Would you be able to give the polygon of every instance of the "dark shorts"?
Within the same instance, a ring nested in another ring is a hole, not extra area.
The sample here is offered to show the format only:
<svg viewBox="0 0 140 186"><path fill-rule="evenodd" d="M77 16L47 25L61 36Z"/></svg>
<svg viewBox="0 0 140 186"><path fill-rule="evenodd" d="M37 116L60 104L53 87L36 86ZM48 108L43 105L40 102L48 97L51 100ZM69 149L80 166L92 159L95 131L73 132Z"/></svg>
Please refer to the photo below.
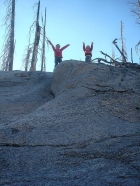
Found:
<svg viewBox="0 0 140 186"><path fill-rule="evenodd" d="M62 62L62 57L59 57L55 56L55 67L60 63Z"/></svg>
<svg viewBox="0 0 140 186"><path fill-rule="evenodd" d="M85 55L85 61L87 62L91 62L91 56L87 55L86 57Z"/></svg>

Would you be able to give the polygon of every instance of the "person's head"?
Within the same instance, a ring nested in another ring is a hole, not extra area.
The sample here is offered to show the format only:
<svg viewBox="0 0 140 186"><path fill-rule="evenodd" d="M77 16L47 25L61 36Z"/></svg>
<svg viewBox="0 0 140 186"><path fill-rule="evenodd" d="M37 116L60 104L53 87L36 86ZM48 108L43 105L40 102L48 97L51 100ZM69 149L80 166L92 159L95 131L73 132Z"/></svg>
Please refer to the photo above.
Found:
<svg viewBox="0 0 140 186"><path fill-rule="evenodd" d="M56 49L60 49L60 45L58 43L56 46Z"/></svg>
<svg viewBox="0 0 140 186"><path fill-rule="evenodd" d="M86 49L89 50L90 48L89 44L88 46L87 44Z"/></svg>

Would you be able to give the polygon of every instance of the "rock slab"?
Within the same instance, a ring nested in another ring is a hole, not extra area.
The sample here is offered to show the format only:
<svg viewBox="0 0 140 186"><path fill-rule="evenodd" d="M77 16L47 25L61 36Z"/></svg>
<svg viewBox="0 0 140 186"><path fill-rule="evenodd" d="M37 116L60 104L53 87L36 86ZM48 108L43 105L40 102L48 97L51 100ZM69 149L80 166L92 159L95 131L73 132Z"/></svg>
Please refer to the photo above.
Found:
<svg viewBox="0 0 140 186"><path fill-rule="evenodd" d="M23 186L54 186L58 185L77 186L99 186L103 185L106 186L117 185L136 186L140 185L140 103L140 70L135 68L115 67L102 64L94 64L70 60L63 62L55 68L54 73L36 72L23 72L19 71L7 72L0 72L0 171L0 185Z"/></svg>

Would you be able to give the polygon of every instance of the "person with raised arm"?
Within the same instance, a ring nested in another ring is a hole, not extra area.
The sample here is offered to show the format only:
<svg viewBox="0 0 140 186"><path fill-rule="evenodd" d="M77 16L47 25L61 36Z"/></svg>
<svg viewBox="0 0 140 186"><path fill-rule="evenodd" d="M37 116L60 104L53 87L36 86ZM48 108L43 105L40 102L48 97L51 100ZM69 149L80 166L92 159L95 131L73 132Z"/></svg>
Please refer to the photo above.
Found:
<svg viewBox="0 0 140 186"><path fill-rule="evenodd" d="M83 41L83 50L85 53L85 61L87 62L91 62L92 53L93 47L93 42L91 42L91 46L87 45L85 48L85 44Z"/></svg>
<svg viewBox="0 0 140 186"><path fill-rule="evenodd" d="M55 48L54 46L50 40L47 40L52 47L53 51L54 51L55 63L55 67L60 63L62 62L62 56L63 58L62 53L62 51L67 48L70 44L68 44L64 46L61 48L60 49L60 44L57 44Z"/></svg>

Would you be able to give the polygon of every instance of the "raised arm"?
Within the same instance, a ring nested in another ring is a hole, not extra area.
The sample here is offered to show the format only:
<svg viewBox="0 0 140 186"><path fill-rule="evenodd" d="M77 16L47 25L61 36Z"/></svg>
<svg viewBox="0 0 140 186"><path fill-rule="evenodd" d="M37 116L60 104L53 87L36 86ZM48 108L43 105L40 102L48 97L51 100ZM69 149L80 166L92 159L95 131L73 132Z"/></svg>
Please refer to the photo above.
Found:
<svg viewBox="0 0 140 186"><path fill-rule="evenodd" d="M83 51L85 51L85 43L83 41Z"/></svg>
<svg viewBox="0 0 140 186"><path fill-rule="evenodd" d="M55 48L53 44L52 44L50 40L47 40L52 47L53 50L55 50Z"/></svg>
<svg viewBox="0 0 140 186"><path fill-rule="evenodd" d="M68 47L70 44L69 44L65 45L65 46L61 48L61 51Z"/></svg>

